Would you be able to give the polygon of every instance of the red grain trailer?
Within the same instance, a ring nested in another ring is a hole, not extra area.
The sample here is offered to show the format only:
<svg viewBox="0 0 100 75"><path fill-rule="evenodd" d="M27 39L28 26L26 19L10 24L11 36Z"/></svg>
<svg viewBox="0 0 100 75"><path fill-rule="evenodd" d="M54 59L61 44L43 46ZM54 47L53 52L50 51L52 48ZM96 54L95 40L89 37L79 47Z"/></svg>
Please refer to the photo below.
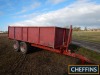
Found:
<svg viewBox="0 0 100 75"><path fill-rule="evenodd" d="M71 53L71 50L68 49L69 44L71 43L72 33L72 27L71 25L70 29L63 28L57 27L23 27L13 26L9 26L8 29L8 35L9 39L15 40L14 41L14 48L16 51L20 51L24 54L26 54L29 50L31 45L32 46L33 46L44 49L44 50L48 50L54 52L66 55L73 57L78 58L82 60L82 62L83 64L86 60L86 62L90 62L90 60L89 60L83 56L75 53Z"/></svg>

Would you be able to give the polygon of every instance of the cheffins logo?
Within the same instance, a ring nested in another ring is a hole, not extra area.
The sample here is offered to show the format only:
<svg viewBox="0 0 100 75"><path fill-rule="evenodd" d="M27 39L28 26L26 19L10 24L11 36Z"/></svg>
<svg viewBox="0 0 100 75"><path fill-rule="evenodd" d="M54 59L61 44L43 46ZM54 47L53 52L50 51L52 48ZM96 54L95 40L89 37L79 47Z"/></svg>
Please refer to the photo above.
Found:
<svg viewBox="0 0 100 75"><path fill-rule="evenodd" d="M68 73L71 74L99 74L99 65L68 65Z"/></svg>

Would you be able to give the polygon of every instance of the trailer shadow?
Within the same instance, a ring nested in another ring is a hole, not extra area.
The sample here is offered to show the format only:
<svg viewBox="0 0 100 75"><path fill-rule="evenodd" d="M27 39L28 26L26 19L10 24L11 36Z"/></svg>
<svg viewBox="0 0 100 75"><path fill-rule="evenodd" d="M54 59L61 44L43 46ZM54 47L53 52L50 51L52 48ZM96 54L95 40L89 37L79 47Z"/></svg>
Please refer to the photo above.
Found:
<svg viewBox="0 0 100 75"><path fill-rule="evenodd" d="M42 49L35 47L31 46L31 47L28 53L29 54L37 52L42 51Z"/></svg>
<svg viewBox="0 0 100 75"><path fill-rule="evenodd" d="M80 47L74 44L70 44L69 46L69 50L70 49L72 53L74 53L78 51Z"/></svg>

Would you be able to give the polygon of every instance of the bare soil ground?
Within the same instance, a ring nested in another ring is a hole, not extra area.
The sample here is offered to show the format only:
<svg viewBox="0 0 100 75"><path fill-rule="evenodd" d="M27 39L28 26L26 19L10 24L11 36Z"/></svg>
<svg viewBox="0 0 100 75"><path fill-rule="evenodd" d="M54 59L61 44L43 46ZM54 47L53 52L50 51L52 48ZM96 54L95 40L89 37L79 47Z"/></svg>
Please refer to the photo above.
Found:
<svg viewBox="0 0 100 75"><path fill-rule="evenodd" d="M68 71L67 72L68 68L68 65L71 64L80 64L80 61L78 59L62 55L50 52L51 51L47 51L40 49L36 48L32 48L32 52L26 55L24 55L19 52L15 52L12 47L13 45L13 41L8 39L7 36L7 34L0 34L0 75L67 75Z"/></svg>

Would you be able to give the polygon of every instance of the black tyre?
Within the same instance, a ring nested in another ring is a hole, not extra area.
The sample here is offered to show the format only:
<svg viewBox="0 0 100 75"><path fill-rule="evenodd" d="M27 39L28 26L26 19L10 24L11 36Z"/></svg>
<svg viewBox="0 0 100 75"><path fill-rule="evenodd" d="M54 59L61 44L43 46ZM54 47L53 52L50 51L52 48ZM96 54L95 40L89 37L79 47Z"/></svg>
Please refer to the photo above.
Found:
<svg viewBox="0 0 100 75"><path fill-rule="evenodd" d="M14 42L13 47L16 52L19 52L20 50L20 42L16 40L14 40Z"/></svg>
<svg viewBox="0 0 100 75"><path fill-rule="evenodd" d="M23 54L27 54L30 46L29 45L29 44L24 42L20 42L20 50Z"/></svg>

